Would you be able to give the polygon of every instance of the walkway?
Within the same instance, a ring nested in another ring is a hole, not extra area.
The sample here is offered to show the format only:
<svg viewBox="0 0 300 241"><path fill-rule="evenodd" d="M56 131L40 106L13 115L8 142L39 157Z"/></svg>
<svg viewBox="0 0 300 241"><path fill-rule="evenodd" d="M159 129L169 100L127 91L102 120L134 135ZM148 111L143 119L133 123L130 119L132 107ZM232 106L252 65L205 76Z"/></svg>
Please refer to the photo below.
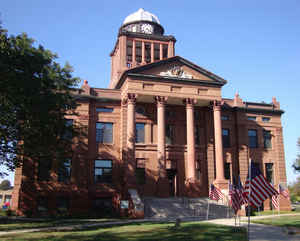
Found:
<svg viewBox="0 0 300 241"><path fill-rule="evenodd" d="M0 236L11 234L23 233L32 232L55 231L71 231L93 227L100 227L120 225L135 223L152 222L174 222L174 219L144 219L140 220L130 220L107 222L99 223L83 224L71 225L67 226L51 227L40 228L19 230L14 230L6 232L0 232ZM251 224L250 229L250 240L253 241L300 241L300 234L295 235L291 235L287 234L286 230L280 227L270 226L258 224ZM199 222L205 222L224 225L231 226L235 226L235 221L232 217L231 219L216 219L207 221L205 220ZM296 214L286 214L270 216L263 216L251 217L251 220L282 216L293 216L300 215L300 213ZM247 221L247 217L243 217L240 222L240 226L247 228L247 222L241 222L243 221ZM196 221L195 216L190 218L184 218L183 221Z"/></svg>

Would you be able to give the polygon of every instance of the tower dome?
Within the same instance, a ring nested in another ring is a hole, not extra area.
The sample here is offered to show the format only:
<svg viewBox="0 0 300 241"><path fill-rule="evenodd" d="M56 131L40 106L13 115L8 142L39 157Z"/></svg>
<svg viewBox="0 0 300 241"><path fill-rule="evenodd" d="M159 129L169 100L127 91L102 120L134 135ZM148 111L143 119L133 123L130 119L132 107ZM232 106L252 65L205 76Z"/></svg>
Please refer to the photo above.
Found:
<svg viewBox="0 0 300 241"><path fill-rule="evenodd" d="M129 23L140 21L145 21L154 22L158 24L160 24L159 20L157 16L147 11L146 11L142 8L139 9L139 10L133 13L126 17L123 23L123 25L125 25Z"/></svg>
<svg viewBox="0 0 300 241"><path fill-rule="evenodd" d="M146 11L142 8L139 9L139 10L127 16L123 22L123 23L120 29L120 32L124 32L139 33L155 35L163 35L164 31L163 27L160 24L160 22L157 16L147 11Z"/></svg>

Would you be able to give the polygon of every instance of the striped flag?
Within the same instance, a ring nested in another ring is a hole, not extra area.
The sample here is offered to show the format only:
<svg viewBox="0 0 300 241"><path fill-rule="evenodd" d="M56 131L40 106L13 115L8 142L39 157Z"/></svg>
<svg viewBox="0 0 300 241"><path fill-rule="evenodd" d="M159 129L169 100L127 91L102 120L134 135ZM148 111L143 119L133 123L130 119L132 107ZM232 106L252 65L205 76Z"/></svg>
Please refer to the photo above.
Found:
<svg viewBox="0 0 300 241"><path fill-rule="evenodd" d="M209 198L212 200L217 200L224 199L225 196L224 195L221 191L221 190L216 187L212 184L211 185L209 194Z"/></svg>
<svg viewBox="0 0 300 241"><path fill-rule="evenodd" d="M238 180L237 187L236 189L238 194L240 205L241 207L243 204L247 204L247 200L246 199L243 195L244 189L241 182L240 177L241 176L238 176Z"/></svg>
<svg viewBox="0 0 300 241"><path fill-rule="evenodd" d="M272 204L275 210L276 209L278 208L278 196L277 195L273 195L272 198Z"/></svg>
<svg viewBox="0 0 300 241"><path fill-rule="evenodd" d="M239 201L239 197L237 192L234 186L230 183L229 184L229 189L230 203L236 214L238 210L239 210L241 206Z"/></svg>
<svg viewBox="0 0 300 241"><path fill-rule="evenodd" d="M279 185L279 194L280 194L286 198L286 199L290 200L289 193L288 189L285 189L280 183Z"/></svg>
<svg viewBox="0 0 300 241"><path fill-rule="evenodd" d="M251 165L251 176L248 175L245 185L245 189L243 194L245 198L249 201L252 206L257 208L261 206L264 200L270 198L274 195L278 195L279 194L275 188L270 184L262 174L259 169L255 167L255 166L252 162ZM248 200L249 196L249 191L250 193L250 200Z"/></svg>

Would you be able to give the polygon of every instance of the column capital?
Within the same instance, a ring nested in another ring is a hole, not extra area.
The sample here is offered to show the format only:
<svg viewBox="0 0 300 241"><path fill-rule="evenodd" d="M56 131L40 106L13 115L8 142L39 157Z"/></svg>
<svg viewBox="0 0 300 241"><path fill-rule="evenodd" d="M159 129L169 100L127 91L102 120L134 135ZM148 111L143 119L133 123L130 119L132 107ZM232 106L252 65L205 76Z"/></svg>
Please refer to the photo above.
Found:
<svg viewBox="0 0 300 241"><path fill-rule="evenodd" d="M158 107L163 106L166 104L168 97L162 96L155 96L154 98Z"/></svg>
<svg viewBox="0 0 300 241"><path fill-rule="evenodd" d="M197 103L197 99L189 98L187 98L183 100L183 103L186 104L187 107L192 107Z"/></svg>
<svg viewBox="0 0 300 241"><path fill-rule="evenodd" d="M127 93L126 99L128 104L134 104L135 105L136 104L136 100L138 96L137 94L133 93Z"/></svg>
<svg viewBox="0 0 300 241"><path fill-rule="evenodd" d="M216 100L212 101L211 100L211 105L214 111L220 111L222 106L223 106L224 102L225 101L221 101Z"/></svg>

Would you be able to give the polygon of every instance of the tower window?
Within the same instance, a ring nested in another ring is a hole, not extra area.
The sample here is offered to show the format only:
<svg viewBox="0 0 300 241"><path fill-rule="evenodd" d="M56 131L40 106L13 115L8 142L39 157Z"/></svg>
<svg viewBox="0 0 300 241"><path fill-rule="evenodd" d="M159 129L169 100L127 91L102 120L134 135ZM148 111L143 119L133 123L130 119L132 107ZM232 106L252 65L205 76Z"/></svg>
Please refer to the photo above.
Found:
<svg viewBox="0 0 300 241"><path fill-rule="evenodd" d="M140 41L136 41L136 54L135 58L136 56L136 61L137 63L141 63L142 61L142 42Z"/></svg>
<svg viewBox="0 0 300 241"><path fill-rule="evenodd" d="M126 50L127 62L132 62L132 51L133 41L131 40L127 40L127 48Z"/></svg>
<svg viewBox="0 0 300 241"><path fill-rule="evenodd" d="M168 56L168 45L167 44L163 44L163 59L167 58Z"/></svg>
<svg viewBox="0 0 300 241"><path fill-rule="evenodd" d="M154 59L155 61L160 60L160 44L156 43L154 45Z"/></svg>
<svg viewBox="0 0 300 241"><path fill-rule="evenodd" d="M151 43L147 43L147 41L144 46L145 46L145 61L146 63L150 63L151 61Z"/></svg>

